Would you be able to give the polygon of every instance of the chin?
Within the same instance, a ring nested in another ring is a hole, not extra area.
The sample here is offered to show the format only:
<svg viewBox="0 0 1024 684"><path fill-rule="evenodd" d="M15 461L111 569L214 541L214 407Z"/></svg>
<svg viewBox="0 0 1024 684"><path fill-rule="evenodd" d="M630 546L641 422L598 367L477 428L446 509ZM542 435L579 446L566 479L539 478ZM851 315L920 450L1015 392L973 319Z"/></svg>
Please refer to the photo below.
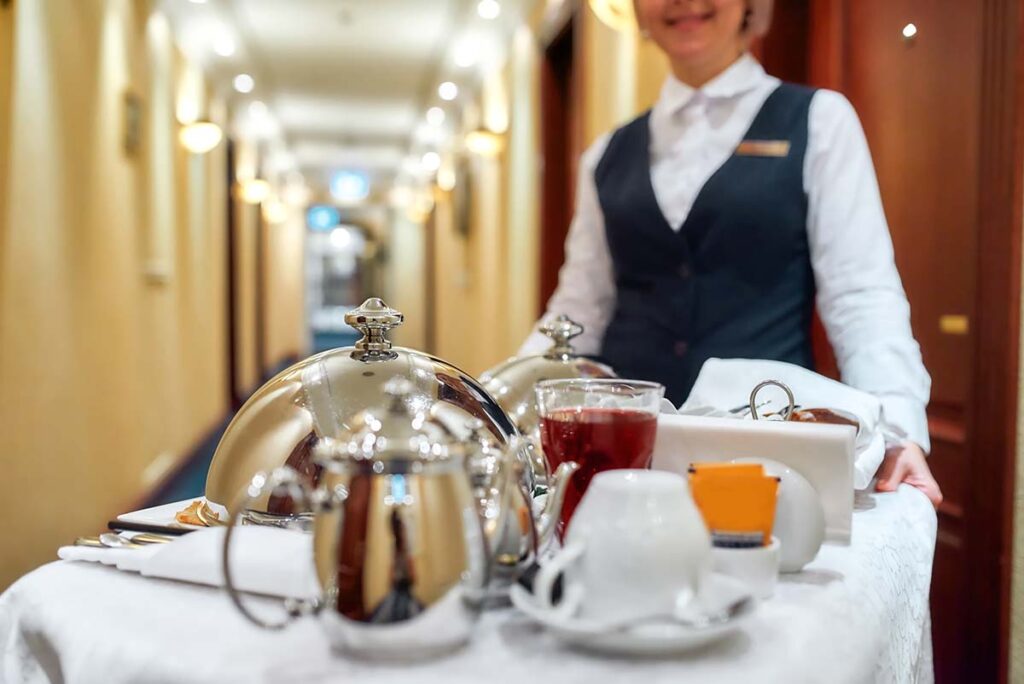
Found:
<svg viewBox="0 0 1024 684"><path fill-rule="evenodd" d="M707 41L699 40L676 40L662 47L671 60L676 61L701 61L706 58L710 51Z"/></svg>

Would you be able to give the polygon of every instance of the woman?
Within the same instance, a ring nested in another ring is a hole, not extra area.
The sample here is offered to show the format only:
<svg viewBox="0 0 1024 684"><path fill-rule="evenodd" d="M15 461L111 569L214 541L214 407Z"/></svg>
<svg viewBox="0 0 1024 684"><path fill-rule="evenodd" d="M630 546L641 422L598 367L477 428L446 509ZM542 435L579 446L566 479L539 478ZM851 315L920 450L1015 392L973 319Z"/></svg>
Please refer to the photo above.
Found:
<svg viewBox="0 0 1024 684"><path fill-rule="evenodd" d="M652 110L596 142L582 157L576 213L566 244L566 260L547 312L569 314L587 327L577 349L603 357L624 376L662 381L673 403L685 399L703 362L710 357L775 359L812 367L810 328L815 299L846 383L880 397L888 420L907 434L906 440L890 445L878 476L878 490L891 491L904 481L922 490L937 507L943 497L925 462L929 441L925 411L931 384L910 328L909 308L893 258L893 251L868 147L856 113L842 94L783 83L768 75L747 51L750 40L767 32L772 0L634 0L640 31L668 56L672 72ZM525 354L543 348L546 341L535 332L522 347Z"/></svg>

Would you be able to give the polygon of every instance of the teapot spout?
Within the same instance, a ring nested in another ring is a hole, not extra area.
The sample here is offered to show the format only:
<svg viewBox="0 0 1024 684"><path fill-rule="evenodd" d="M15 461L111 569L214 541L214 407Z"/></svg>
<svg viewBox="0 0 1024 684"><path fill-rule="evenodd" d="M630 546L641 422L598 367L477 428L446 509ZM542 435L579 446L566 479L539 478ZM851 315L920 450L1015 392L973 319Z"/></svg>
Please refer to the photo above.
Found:
<svg viewBox="0 0 1024 684"><path fill-rule="evenodd" d="M566 461L559 465L550 478L546 501L537 530L539 547L544 548L550 543L561 514L568 485L572 475L580 468L579 464L573 461Z"/></svg>

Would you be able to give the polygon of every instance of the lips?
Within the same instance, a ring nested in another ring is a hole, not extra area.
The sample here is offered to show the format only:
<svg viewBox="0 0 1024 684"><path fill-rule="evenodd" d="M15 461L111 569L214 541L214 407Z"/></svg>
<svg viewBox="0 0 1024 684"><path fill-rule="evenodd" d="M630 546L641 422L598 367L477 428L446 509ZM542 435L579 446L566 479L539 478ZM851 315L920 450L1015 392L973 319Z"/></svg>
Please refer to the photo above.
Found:
<svg viewBox="0 0 1024 684"><path fill-rule="evenodd" d="M705 13L700 13L688 14L664 18L664 23L669 27L685 31L697 29L704 25L713 18L714 12L710 11Z"/></svg>

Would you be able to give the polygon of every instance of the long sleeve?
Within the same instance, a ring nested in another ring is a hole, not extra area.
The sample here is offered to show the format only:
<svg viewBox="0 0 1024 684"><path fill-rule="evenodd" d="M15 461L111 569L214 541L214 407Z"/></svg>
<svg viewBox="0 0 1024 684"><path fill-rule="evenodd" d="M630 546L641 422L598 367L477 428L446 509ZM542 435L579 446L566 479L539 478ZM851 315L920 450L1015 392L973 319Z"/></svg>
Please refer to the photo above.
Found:
<svg viewBox="0 0 1024 684"><path fill-rule="evenodd" d="M909 306L895 263L892 243L866 138L854 109L842 95L831 91L819 91L812 102L809 129L810 133L805 170L805 185L809 199L808 236L817 289L817 306L837 358L843 382L880 397L887 419L927 452L930 448L926 412L931 380L923 364L920 349L911 331Z"/></svg>
<svg viewBox="0 0 1024 684"><path fill-rule="evenodd" d="M614 309L616 294L612 264L604 230L604 221L594 180L594 170L604 151L607 141L605 137L600 139L582 155L578 176L576 209L565 245L565 260L559 272L559 283L548 303L544 318L551 315L565 314L584 326L585 332L573 340L574 347L581 354L595 354L599 352L603 336ZM534 330L519 350L520 355L539 353L550 347L551 341L539 332Z"/></svg>

